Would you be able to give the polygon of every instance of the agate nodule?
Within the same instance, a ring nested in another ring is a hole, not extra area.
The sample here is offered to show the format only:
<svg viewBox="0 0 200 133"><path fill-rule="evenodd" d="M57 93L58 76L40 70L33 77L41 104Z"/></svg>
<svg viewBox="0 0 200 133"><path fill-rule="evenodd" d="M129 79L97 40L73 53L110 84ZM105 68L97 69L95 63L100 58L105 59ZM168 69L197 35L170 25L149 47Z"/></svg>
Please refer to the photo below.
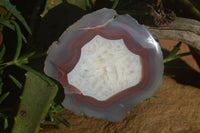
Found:
<svg viewBox="0 0 200 133"><path fill-rule="evenodd" d="M48 51L48 55L45 62L45 66L44 70L47 75L59 81L63 86L65 94L65 98L63 102L63 106L79 115L83 113L89 116L106 119L110 121L119 121L123 119L127 113L129 111L135 106L144 100L152 96L157 89L161 82L163 71L163 59L161 50L159 45L152 36L147 29L137 23L137 21L128 15L119 15L113 10L104 8L87 15L83 17L67 29L61 36L58 41L53 42Z"/></svg>

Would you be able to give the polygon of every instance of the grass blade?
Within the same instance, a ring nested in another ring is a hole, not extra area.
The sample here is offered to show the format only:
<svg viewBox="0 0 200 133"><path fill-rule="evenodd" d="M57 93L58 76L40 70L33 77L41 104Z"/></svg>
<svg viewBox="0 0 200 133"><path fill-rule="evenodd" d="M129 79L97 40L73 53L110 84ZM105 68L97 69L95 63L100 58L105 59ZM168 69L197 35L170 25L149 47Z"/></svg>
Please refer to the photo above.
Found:
<svg viewBox="0 0 200 133"><path fill-rule="evenodd" d="M165 56L165 59L163 61L164 63L174 60L175 57L177 53L180 49L181 43L183 42L179 42L173 49L169 54L166 58Z"/></svg>
<svg viewBox="0 0 200 133"><path fill-rule="evenodd" d="M54 115L55 119L56 118L64 124L71 129L72 127L70 123L64 118L59 115L55 114Z"/></svg>

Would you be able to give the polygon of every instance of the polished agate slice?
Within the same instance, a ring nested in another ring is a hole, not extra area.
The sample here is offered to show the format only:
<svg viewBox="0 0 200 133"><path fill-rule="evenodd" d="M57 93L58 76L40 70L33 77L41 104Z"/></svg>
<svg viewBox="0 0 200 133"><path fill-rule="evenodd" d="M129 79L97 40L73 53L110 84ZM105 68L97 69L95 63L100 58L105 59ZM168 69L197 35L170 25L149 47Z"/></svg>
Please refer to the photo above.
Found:
<svg viewBox="0 0 200 133"><path fill-rule="evenodd" d="M98 118L102 118L111 121L121 121L132 108L153 95L161 83L163 71L162 53L159 45L152 36L147 29L137 23L137 21L128 15L119 15L113 10L104 8L83 17L78 21L67 29L61 36L58 41L53 42L48 51L48 55L45 62L44 72L49 76L59 81L63 86L65 94L65 98L62 104L63 106L79 115L84 114Z"/></svg>

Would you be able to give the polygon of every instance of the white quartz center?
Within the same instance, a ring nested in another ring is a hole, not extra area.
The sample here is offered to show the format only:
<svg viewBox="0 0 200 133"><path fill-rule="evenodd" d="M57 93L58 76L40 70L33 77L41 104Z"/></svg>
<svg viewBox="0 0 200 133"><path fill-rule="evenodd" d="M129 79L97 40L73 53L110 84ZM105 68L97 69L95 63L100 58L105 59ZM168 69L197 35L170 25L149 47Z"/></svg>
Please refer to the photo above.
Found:
<svg viewBox="0 0 200 133"><path fill-rule="evenodd" d="M67 74L68 82L75 87L81 91L83 95L92 97L100 101L106 100L112 96L128 88L136 85L140 82L142 74L142 67L140 59L140 56L133 53L128 49L124 43L123 39L116 40L112 40L104 38L97 34L93 39L83 46L81 50L81 54L80 58L78 62L75 66L72 71Z"/></svg>

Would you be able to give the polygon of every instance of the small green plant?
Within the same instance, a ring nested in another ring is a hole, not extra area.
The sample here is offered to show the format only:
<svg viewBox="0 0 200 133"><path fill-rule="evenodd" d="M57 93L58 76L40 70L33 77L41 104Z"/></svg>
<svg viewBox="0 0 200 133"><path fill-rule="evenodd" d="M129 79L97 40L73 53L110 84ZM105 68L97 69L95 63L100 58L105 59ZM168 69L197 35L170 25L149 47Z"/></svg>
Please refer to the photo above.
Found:
<svg viewBox="0 0 200 133"><path fill-rule="evenodd" d="M172 61L176 59L178 59L184 56L186 56L192 54L190 52L188 53L178 54L177 56L177 52L181 49L180 48L182 42L181 42L177 43L177 44L173 49L163 61L165 63Z"/></svg>
<svg viewBox="0 0 200 133"><path fill-rule="evenodd" d="M45 121L40 124L45 125L52 125L56 127L57 129L61 129L60 128L58 124L55 120L56 119L63 123L65 125L70 128L72 128L71 124L64 118L56 113L66 110L65 109L62 105L54 103L53 103L50 108Z"/></svg>
<svg viewBox="0 0 200 133"><path fill-rule="evenodd" d="M3 42L2 47L0 51L0 105L3 103L10 94L10 92L5 90L4 84L3 81L4 72L7 67L11 65L18 64L19 64L20 66L21 62L26 63L28 63L28 58L34 54L32 53L27 55L23 57L19 57L20 55L22 44L23 43L22 40L26 43L27 41L25 37L22 33L19 25L17 21L21 22L22 26L23 24L25 28L31 35L31 31L22 15L18 12L16 8L8 1L4 0L0 0L0 6L5 8L7 11L7 15L3 14L0 15L0 31L2 35L3 28L8 28L16 33L17 37L16 53L15 51L15 53L12 61L6 63L4 62L4 58L6 50L6 42ZM6 112L9 111L8 109L0 107L0 119L3 119L4 123L3 129L0 129L5 131L10 125L9 126L9 121L8 119L9 117ZM22 88L22 85L13 75L9 74L9 78L20 88ZM11 17L13 16L18 19L17 20L13 20Z"/></svg>
<svg viewBox="0 0 200 133"><path fill-rule="evenodd" d="M4 71L10 67L11 66L15 66L24 70L27 71L31 72L40 77L40 80L43 80L52 87L54 84L51 80L41 73L32 68L28 65L29 61L29 58L36 54L35 53L34 51L22 54L22 45L27 43L27 39L26 38L23 34L21 30L20 24L17 23L19 22L22 24L29 34L31 34L31 31L29 27L24 18L16 8L16 7L6 0L0 0L0 6L5 8L8 12L7 15L1 14L0 19L0 32L2 32L3 28L7 28L15 32L16 34L17 41L15 47L16 45L16 49L13 57L12 60L6 62L5 63L4 58L6 51L6 42L4 42L0 51L0 105L3 103L10 94L10 92L5 89L3 81L3 77L5 77L5 74L10 78L17 87L27 93L27 89L28 91L30 87L26 87L24 88L23 84L18 80L11 74L4 73ZM4 123L3 129L0 129L0 131L7 131L9 127L9 132L12 127L12 125L10 124L14 116L8 115L11 110L15 110L18 108L13 107L9 109L3 108L5 107L0 106L0 119L3 119L3 125ZM21 113L22 109L20 107L17 115L13 132L15 132L19 130L22 131L26 129L23 127L21 127L25 129L21 129L20 121L20 117ZM23 97L25 97L25 99L20 99L22 100L24 104L19 106L21 107L22 106L29 101L28 97L23 95ZM56 87L55 86L55 91L52 91L51 97L49 95L49 99L51 99L55 96ZM43 118L44 116L44 115L40 117L36 120ZM45 84L42 82L37 84L40 86L39 84ZM25 112L29 111L28 109L23 111ZM48 106L48 102L52 102L47 100L47 104ZM17 19L13 19L13 17L15 18ZM32 81L33 82L34 78ZM29 103L28 106L30 105Z"/></svg>
<svg viewBox="0 0 200 133"><path fill-rule="evenodd" d="M7 28L15 32L16 34L17 41L16 45L16 49L12 60L4 62L4 58L6 51L6 42L4 42L3 46L0 52L0 104L5 101L8 96L9 96L10 92L5 90L3 84L4 86L3 79L4 75L4 71L11 66L15 66L24 70L28 72L26 78L26 82L25 86L11 74L7 75L20 90L23 91L21 98L20 106L18 110L17 116L15 117L15 121L12 132L14 133L27 131L31 131L35 132L41 120L43 120L46 115L50 118L49 124L56 123L53 118L55 118L62 122L66 125L71 128L71 125L62 117L56 114L58 112L64 109L61 105L49 104L54 102L53 100L57 92L57 87L48 77L29 66L29 61L31 57L37 57L34 51L26 50L30 52L22 53L22 45L27 43L27 38L23 35L19 22L25 27L29 34L31 34L31 31L25 20L16 7L6 0L0 0L0 6L4 7L8 11L7 15L1 14L0 21L0 31L2 32L3 28ZM10 110L15 110L18 108L12 108L8 110L0 106L0 119L3 119L4 123L3 129L0 129L0 131L6 131L12 129L9 119L13 120L14 116L8 116ZM33 107L42 101L44 103L37 107ZM32 124L28 126L23 123L29 123L30 119ZM48 123L48 121L44 121L43 124ZM37 101L36 99L37 95L39 97ZM18 18L13 20L12 17ZM47 97L47 92L50 94ZM39 85L41 87L35 87ZM34 92L30 91L34 90ZM57 125L59 124L54 124Z"/></svg>

